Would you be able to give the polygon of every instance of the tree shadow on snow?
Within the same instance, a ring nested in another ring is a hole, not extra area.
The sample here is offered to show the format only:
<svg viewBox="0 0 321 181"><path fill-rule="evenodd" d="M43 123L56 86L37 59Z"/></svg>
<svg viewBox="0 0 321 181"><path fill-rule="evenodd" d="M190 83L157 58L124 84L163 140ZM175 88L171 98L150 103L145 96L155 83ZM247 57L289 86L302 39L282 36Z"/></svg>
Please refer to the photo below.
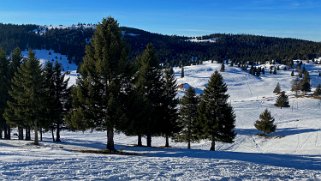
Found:
<svg viewBox="0 0 321 181"><path fill-rule="evenodd" d="M321 131L320 129L316 129L304 128L300 129L296 128L277 128L276 132L269 134L269 136L274 137L282 137L294 135L306 133L313 132ZM255 129L236 129L236 133L239 135L246 135L248 136L260 134L261 132Z"/></svg>
<svg viewBox="0 0 321 181"><path fill-rule="evenodd" d="M148 151L144 156L151 157L159 157L182 158L210 159L214 159L233 160L239 161L250 162L256 164L271 166L283 167L297 169L321 170L321 155L300 155L278 154L252 153L237 152L233 152L215 151L215 152L203 150L195 149L187 150L189 149L169 148L166 149L162 148L156 148L134 147L124 146L118 145L118 149L119 148L126 151L133 151L137 152L142 151Z"/></svg>

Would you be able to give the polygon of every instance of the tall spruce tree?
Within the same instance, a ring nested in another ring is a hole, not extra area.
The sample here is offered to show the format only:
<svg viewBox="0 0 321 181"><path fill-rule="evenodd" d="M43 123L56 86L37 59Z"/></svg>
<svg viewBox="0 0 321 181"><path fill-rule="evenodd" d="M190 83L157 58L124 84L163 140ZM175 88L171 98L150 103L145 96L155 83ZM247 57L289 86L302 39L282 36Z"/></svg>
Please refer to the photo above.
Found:
<svg viewBox="0 0 321 181"><path fill-rule="evenodd" d="M234 131L235 123L235 117L232 106L227 103L229 96L230 95L226 94L227 90L227 85L224 83L223 78L220 73L216 71L211 77L202 97L202 101L201 105L203 105L203 110L201 111L200 120L203 124L204 130L204 138L211 139L211 146L210 150L215 151L215 142L220 141L229 143L233 142L236 135Z"/></svg>
<svg viewBox="0 0 321 181"><path fill-rule="evenodd" d="M220 72L225 72L225 65L223 60L223 63L221 65Z"/></svg>
<svg viewBox="0 0 321 181"><path fill-rule="evenodd" d="M321 84L318 84L318 85L313 94L313 95L317 97L320 96L321 96Z"/></svg>
<svg viewBox="0 0 321 181"><path fill-rule="evenodd" d="M284 107L290 107L288 97L283 90L280 95L278 97L276 101L275 106L280 107L282 109Z"/></svg>
<svg viewBox="0 0 321 181"><path fill-rule="evenodd" d="M145 112L143 120L144 130L145 136L146 134L147 146L150 147L151 145L153 135L159 135L161 132L163 118L161 114L162 114L162 102L164 99L164 86L165 84L162 78L162 74L160 66L153 47L151 44L148 44L142 55L138 58L138 70L136 80L136 87L139 94L143 100L144 100L147 112Z"/></svg>
<svg viewBox="0 0 321 181"><path fill-rule="evenodd" d="M74 100L73 99L74 107L69 116L70 123L79 129L81 124L81 129L90 128L103 128L107 129L107 149L112 151L115 150L114 141L114 130L120 120L124 118L124 114L120 97L122 92L124 69L126 62L126 52L122 37L122 33L116 20L110 17L104 20L98 25L89 45L86 47L84 59L79 71L80 75L76 88L73 92Z"/></svg>
<svg viewBox="0 0 321 181"><path fill-rule="evenodd" d="M273 93L278 94L282 91L281 90L279 82L278 82L273 92Z"/></svg>
<svg viewBox="0 0 321 181"><path fill-rule="evenodd" d="M304 76L300 83L300 85L301 91L305 92L309 92L311 91L310 76L308 71L304 71Z"/></svg>
<svg viewBox="0 0 321 181"><path fill-rule="evenodd" d="M11 99L7 103L7 107L5 111L4 115L7 121L14 124L21 125L21 120L26 121L22 124L34 129L34 144L38 145L39 141L38 134L39 126L43 124L45 108L44 104L45 100L45 87L44 78L42 72L41 66L39 62L35 57L34 53L30 49L28 60L23 63L15 74L12 80L11 90L9 92Z"/></svg>
<svg viewBox="0 0 321 181"><path fill-rule="evenodd" d="M276 125L274 123L275 119L272 117L270 112L269 112L267 108L265 111L261 113L259 117L260 119L256 121L254 126L259 130L263 132L264 134L268 134L274 132L276 129Z"/></svg>
<svg viewBox="0 0 321 181"><path fill-rule="evenodd" d="M6 57L5 51L1 49L0 50L0 139L2 139L2 133L4 130L4 135L5 139L10 139L10 128L6 122L6 121L3 116L4 111L6 106L6 103L9 97L8 92L10 83L9 66L9 62Z"/></svg>
<svg viewBox="0 0 321 181"><path fill-rule="evenodd" d="M61 65L57 62L56 61L54 67L51 62L48 62L44 70L44 76L45 74L47 92L48 96L47 105L48 123L49 121L50 125L46 125L52 128L52 135L53 141L60 142L60 129L64 122L64 117L65 115L68 111L70 107L70 88L67 88L69 79L65 79L65 73L62 74L62 70ZM53 132L54 128L56 131L56 138L54 138Z"/></svg>
<svg viewBox="0 0 321 181"><path fill-rule="evenodd" d="M162 117L163 115L163 120L161 126L161 131L163 135L164 135L166 140L165 147L169 147L169 137L172 136L179 131L178 123L177 121L178 115L177 111L178 99L176 98L177 92L177 87L176 80L174 76L174 72L172 68L166 68L164 74L165 74L163 79L164 81L164 92L162 104L163 112Z"/></svg>
<svg viewBox="0 0 321 181"><path fill-rule="evenodd" d="M189 87L185 94L180 101L179 120L179 125L181 129L181 131L175 136L175 140L180 141L186 141L188 145L187 146L188 149L192 148L191 147L191 142L200 140L199 131L199 125L197 121L198 119L197 108L199 100L195 93L195 92L194 88L190 87Z"/></svg>
<svg viewBox="0 0 321 181"><path fill-rule="evenodd" d="M184 78L184 66L182 64L181 71L181 78Z"/></svg>
<svg viewBox="0 0 321 181"><path fill-rule="evenodd" d="M11 80L13 77L16 71L17 71L21 64L23 59L20 48L15 48L12 53L11 55L11 59L9 67L10 73L10 83L11 85ZM20 125L18 125L18 138L19 140L23 140L24 139L23 132L23 127ZM8 128L10 129L9 125ZM20 122L22 122L21 120ZM10 97L9 98L10 100Z"/></svg>

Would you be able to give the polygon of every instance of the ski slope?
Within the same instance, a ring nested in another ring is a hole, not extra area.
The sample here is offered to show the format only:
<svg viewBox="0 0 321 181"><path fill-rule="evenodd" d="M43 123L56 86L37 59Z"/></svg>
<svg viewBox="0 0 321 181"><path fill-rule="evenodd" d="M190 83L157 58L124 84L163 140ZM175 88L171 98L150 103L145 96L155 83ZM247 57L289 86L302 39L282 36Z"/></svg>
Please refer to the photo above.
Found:
<svg viewBox="0 0 321 181"><path fill-rule="evenodd" d="M89 150L104 149L106 142L106 132L97 131L75 132L65 131L61 133L63 143L51 143L51 132L44 133L44 140L41 146L34 146L30 142L14 140L0 140L0 179L5 180L135 180L321 180L321 107L320 100L309 98L295 98L291 90L291 71L280 70L277 75L270 75L268 71L260 77L252 76L236 67L227 66L222 74L228 86L229 100L234 109L236 116L236 129L237 135L234 143L230 144L217 143L216 152L207 151L210 147L210 141L204 140L192 144L192 150L186 150L187 143L170 142L171 148L163 148L166 139L159 137L153 138L153 148L139 147L132 146L137 143L137 138L126 136L121 133L115 135L116 148L121 151L139 153L139 156L111 155L82 153L78 150ZM199 95L206 86L209 78L214 71L220 69L220 64L207 62L202 65L184 67L185 71L185 77L180 79L180 68L174 69L178 84L186 83L196 88ZM254 123L266 107L270 110L275 119L277 129L270 139L257 136L258 131L254 127ZM276 95L272 93L278 81L289 97L291 107L281 109L274 106ZM320 82L317 72L321 70L320 66L310 63L306 67L311 73L312 83L314 87ZM184 92L180 91L178 96L183 96Z"/></svg>

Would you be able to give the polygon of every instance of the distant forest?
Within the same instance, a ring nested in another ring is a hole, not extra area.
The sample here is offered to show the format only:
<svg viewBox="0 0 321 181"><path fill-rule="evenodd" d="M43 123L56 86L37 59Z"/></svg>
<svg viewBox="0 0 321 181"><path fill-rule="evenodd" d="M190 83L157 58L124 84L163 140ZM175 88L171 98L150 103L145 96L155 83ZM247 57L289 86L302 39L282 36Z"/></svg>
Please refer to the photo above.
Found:
<svg viewBox="0 0 321 181"><path fill-rule="evenodd" d="M219 62L229 59L234 63L257 62L264 62L273 59L285 64L290 64L292 59L311 59L321 55L321 43L317 42L286 38L280 38L248 35L214 34L196 38L202 40L210 39L216 42L193 42L189 41L190 37L162 35L128 27L121 27L129 54L129 58L134 60L140 52L142 52L148 43L152 43L157 51L160 62L174 66L181 65L185 65L211 59ZM82 61L86 44L88 44L94 32L93 28L79 26L76 28L57 28L50 29L35 25L22 25L0 24L0 47L6 50L8 53L16 47L23 49L52 49L57 52L67 55L70 60L78 64Z"/></svg>

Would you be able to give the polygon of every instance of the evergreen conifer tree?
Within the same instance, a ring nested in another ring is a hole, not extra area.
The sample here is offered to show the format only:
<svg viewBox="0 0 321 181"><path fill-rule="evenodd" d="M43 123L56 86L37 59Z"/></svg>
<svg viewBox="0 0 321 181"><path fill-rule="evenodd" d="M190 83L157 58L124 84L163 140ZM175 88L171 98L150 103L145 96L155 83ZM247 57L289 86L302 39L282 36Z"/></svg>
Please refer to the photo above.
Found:
<svg viewBox="0 0 321 181"><path fill-rule="evenodd" d="M282 109L284 107L290 107L288 97L283 90L280 95L278 97L276 101L275 106L280 107Z"/></svg>
<svg viewBox="0 0 321 181"><path fill-rule="evenodd" d="M198 125L197 121L198 119L197 108L199 100L196 95L195 92L194 88L190 87L180 101L179 121L179 125L181 129L181 131L176 135L175 139L178 141L186 141L188 145L187 146L188 149L192 148L191 147L191 142L200 140Z"/></svg>
<svg viewBox="0 0 321 181"><path fill-rule="evenodd" d="M273 92L273 93L278 94L282 91L281 90L279 82L278 82Z"/></svg>
<svg viewBox="0 0 321 181"><path fill-rule="evenodd" d="M104 20L98 25L90 43L86 48L84 58L79 71L80 75L76 88L73 91L73 103L73 108L68 118L70 125L71 125L79 129L94 128L100 128L107 129L107 149L113 151L115 150L114 143L114 130L117 125L124 117L121 100L124 76L124 68L126 64L126 52L122 37L121 31L117 22L117 21L110 17Z"/></svg>
<svg viewBox="0 0 321 181"><path fill-rule="evenodd" d="M11 85L11 80L13 77L16 71L17 71L21 64L23 59L20 48L15 48L12 53L11 56L11 60L9 66L10 76L9 74L10 83ZM18 138L19 140L23 140L24 139L23 132L23 127L20 125L18 125ZM8 124L7 127L10 131L10 127ZM10 97L9 98L10 100Z"/></svg>
<svg viewBox="0 0 321 181"><path fill-rule="evenodd" d="M220 72L225 72L225 65L223 60L223 63L221 65Z"/></svg>
<svg viewBox="0 0 321 181"><path fill-rule="evenodd" d="M39 127L43 124L45 108L44 104L45 100L45 87L44 78L42 72L41 66L39 62L35 57L34 53L30 49L28 60L23 63L15 74L12 80L11 90L9 92L11 98L8 102L5 111L4 115L7 121L14 124L21 125L21 120L26 121L22 124L34 129L35 135L34 140L34 144L39 145L39 140L38 135Z"/></svg>
<svg viewBox="0 0 321 181"><path fill-rule="evenodd" d="M8 66L9 61L7 60L6 55L4 50L0 49L0 139L2 139L2 131L4 131L4 135L5 139L10 139L10 129L3 116L4 111L6 106L6 103L9 97L8 92L10 83L9 70L9 64Z"/></svg>
<svg viewBox="0 0 321 181"><path fill-rule="evenodd" d="M70 88L67 88L69 79L65 80L65 74L62 74L61 65L57 62L56 61L54 67L50 61L46 65L44 72L45 77L46 81L47 94L48 98L47 103L47 114L48 114L47 118L50 119L47 121L51 124L50 126L52 130L52 134L54 129L56 129L56 138L52 135L53 136L53 141L60 142L60 131L61 127L64 122L64 116L68 111L70 107ZM48 126L50 125L45 125Z"/></svg>
<svg viewBox="0 0 321 181"><path fill-rule="evenodd" d="M259 118L261 118L255 122L255 125L256 129L257 129L261 131L265 134L268 134L274 132L276 129L276 125L274 123L274 119L271 115L271 114L268 110L267 108L263 113L261 113Z"/></svg>
<svg viewBox="0 0 321 181"><path fill-rule="evenodd" d="M298 92L301 88L300 87L300 82L298 78L298 77L292 81L292 86L291 91L295 91L295 95L298 96Z"/></svg>
<svg viewBox="0 0 321 181"><path fill-rule="evenodd" d="M294 76L294 70L292 70L291 75L292 76Z"/></svg>
<svg viewBox="0 0 321 181"><path fill-rule="evenodd" d="M308 71L305 71L304 74L304 76L300 83L301 91L308 92L310 92L311 91L310 78Z"/></svg>
<svg viewBox="0 0 321 181"><path fill-rule="evenodd" d="M161 133L165 135L166 140L165 147L169 147L169 137L178 132L179 130L177 119L178 115L177 110L178 99L176 98L177 92L177 87L176 80L174 76L174 72L172 68L170 68L165 70L164 81L164 94L163 96L164 98L162 106L163 108L163 120L161 125L162 127Z"/></svg>
<svg viewBox="0 0 321 181"><path fill-rule="evenodd" d="M181 78L184 78L184 66L182 66L181 71Z"/></svg>
<svg viewBox="0 0 321 181"><path fill-rule="evenodd" d="M232 107L227 102L229 96L230 95L226 94L227 90L227 86L224 82L222 76L216 71L211 77L202 97L201 103L204 109L201 111L200 120L204 128L204 138L211 139L211 146L210 150L215 151L215 142L220 141L230 143L234 140L236 133L234 132L235 122L235 116Z"/></svg>
<svg viewBox="0 0 321 181"><path fill-rule="evenodd" d="M318 84L318 85L315 91L314 92L314 96L321 96L321 84Z"/></svg>
<svg viewBox="0 0 321 181"><path fill-rule="evenodd" d="M164 99L164 86L165 84L162 77L162 73L153 46L150 44L148 44L142 55L138 58L138 71L136 79L136 87L138 92L143 100L144 100L147 112L144 113L143 123L143 127L146 137L148 147L151 147L152 137L153 135L157 135L161 133L161 125L163 120L162 113L162 103Z"/></svg>

